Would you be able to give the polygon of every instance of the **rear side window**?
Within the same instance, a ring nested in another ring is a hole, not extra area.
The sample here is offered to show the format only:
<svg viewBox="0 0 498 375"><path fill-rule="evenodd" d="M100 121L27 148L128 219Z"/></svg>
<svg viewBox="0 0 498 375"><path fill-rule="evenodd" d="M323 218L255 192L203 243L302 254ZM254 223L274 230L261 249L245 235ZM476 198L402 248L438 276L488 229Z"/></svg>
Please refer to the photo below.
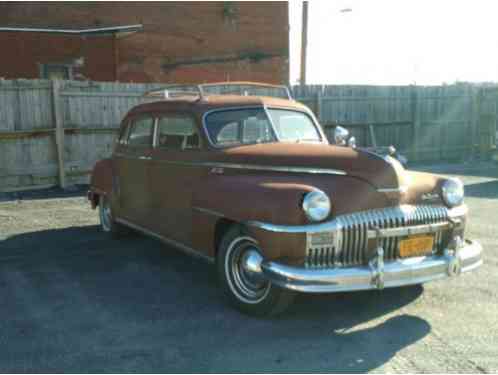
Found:
<svg viewBox="0 0 498 375"><path fill-rule="evenodd" d="M185 115L172 115L168 116L163 116L159 118L158 123L157 146L163 148L180 150L191 149L195 149L199 148L199 138L194 120L192 117Z"/></svg>
<svg viewBox="0 0 498 375"><path fill-rule="evenodd" d="M153 137L153 128L154 122L153 118L148 117L144 117L133 120L129 131L128 140L128 145L139 146L151 146Z"/></svg>

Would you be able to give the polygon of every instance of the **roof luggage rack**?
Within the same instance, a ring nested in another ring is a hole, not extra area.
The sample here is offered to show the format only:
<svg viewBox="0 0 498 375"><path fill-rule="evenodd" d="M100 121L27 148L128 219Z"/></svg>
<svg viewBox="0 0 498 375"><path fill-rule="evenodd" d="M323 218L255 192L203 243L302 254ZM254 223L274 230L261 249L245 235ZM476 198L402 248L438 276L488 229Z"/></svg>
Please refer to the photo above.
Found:
<svg viewBox="0 0 498 375"><path fill-rule="evenodd" d="M163 99L167 99L184 96L196 96L198 100L202 100L209 95L229 95L252 96L264 96L277 97L292 100L292 96L287 86L283 85L275 85L262 83L246 82L222 82L218 83L194 84L174 84L166 86L146 92L143 97L151 98L158 97Z"/></svg>

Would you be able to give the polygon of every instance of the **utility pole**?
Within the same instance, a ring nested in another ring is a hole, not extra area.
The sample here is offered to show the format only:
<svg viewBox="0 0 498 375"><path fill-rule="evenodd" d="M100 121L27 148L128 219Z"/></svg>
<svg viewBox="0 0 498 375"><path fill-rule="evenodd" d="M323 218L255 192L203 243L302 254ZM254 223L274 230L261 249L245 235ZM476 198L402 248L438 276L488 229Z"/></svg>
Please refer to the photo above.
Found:
<svg viewBox="0 0 498 375"><path fill-rule="evenodd" d="M302 14L302 29L301 52L301 59L300 84L305 86L306 82L306 70L307 50L308 18L308 1L303 1Z"/></svg>

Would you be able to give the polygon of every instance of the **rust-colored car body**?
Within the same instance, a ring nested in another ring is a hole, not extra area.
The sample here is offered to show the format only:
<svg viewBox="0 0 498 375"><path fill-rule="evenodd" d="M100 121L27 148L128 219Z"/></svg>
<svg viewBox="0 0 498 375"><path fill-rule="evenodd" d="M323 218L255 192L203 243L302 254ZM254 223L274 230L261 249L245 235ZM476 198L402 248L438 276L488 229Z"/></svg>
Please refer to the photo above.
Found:
<svg viewBox="0 0 498 375"><path fill-rule="evenodd" d="M332 202L332 209L325 222L330 222L339 217L349 218L356 213L380 212L391 207L444 207L440 192L446 179L426 173L407 171L395 160L357 149L329 144L321 129L322 143L282 143L276 142L220 148L214 146L207 136L204 121L205 115L214 111L245 108L279 108L305 113L318 125L313 113L305 106L295 101L268 97L228 95L210 95L202 98L187 96L143 104L132 109L122 121L119 138L111 157L96 164L91 177L89 197L94 208L98 205L98 196L109 196L114 217L122 223L157 237L182 249L209 259L214 259L222 236L230 225L236 223L243 224L261 246L266 263L278 262L286 266L305 267L310 250L307 244L311 233L305 229L296 231L291 228L314 228L300 206L304 195L317 189L327 194ZM152 144L148 147L132 147L125 142L126 127L135 119L145 115L155 118L171 113L189 116L194 120L199 140L199 149L167 150ZM458 217L459 226L454 226L442 241L446 247L455 235L462 236L467 213L461 206ZM373 266L368 261L375 257L379 242L368 238L367 253L361 256L365 267ZM372 225L365 227L358 223L358 230L372 230ZM307 291L307 289L289 285L291 289ZM479 248L479 259L473 263L473 267L481 264ZM429 217L429 209L422 208L427 210L427 221L436 222ZM375 281L377 287L382 287L382 282ZM425 223L421 215L419 224ZM279 285L286 286L285 279ZM390 226L397 227L393 220ZM377 277L373 269L372 278Z"/></svg>

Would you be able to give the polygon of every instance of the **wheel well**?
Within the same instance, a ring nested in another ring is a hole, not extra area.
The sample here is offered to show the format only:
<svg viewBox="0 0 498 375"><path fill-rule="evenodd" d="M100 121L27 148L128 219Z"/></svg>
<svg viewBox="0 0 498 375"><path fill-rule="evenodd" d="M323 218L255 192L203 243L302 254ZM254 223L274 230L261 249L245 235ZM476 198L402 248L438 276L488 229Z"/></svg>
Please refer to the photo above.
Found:
<svg viewBox="0 0 498 375"><path fill-rule="evenodd" d="M223 237L223 236L227 231L233 224L237 224L235 223L237 222L224 218L218 220L215 227L214 245L215 257L217 253L219 245Z"/></svg>
<svg viewBox="0 0 498 375"><path fill-rule="evenodd" d="M93 209L97 208L99 204L100 196L98 193L93 192L89 192L88 195L88 200L90 201L92 209Z"/></svg>

